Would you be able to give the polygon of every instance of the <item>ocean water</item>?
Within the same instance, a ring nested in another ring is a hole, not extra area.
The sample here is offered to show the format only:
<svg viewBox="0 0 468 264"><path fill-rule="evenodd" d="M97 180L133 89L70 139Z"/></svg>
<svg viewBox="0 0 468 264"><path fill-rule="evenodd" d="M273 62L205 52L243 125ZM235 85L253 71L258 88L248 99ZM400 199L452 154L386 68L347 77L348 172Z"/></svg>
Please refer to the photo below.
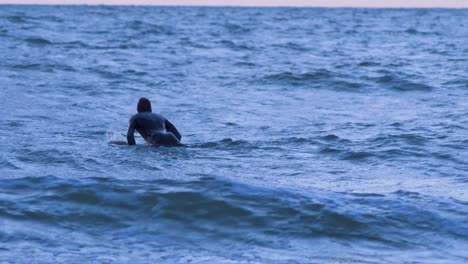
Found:
<svg viewBox="0 0 468 264"><path fill-rule="evenodd" d="M0 263L468 263L468 9L423 9L203 8L185 7L29 6L0 6ZM186 148L156 148L147 145L137 136L138 146L126 146L124 134L141 95L153 101L153 110L164 115L181 131Z"/></svg>

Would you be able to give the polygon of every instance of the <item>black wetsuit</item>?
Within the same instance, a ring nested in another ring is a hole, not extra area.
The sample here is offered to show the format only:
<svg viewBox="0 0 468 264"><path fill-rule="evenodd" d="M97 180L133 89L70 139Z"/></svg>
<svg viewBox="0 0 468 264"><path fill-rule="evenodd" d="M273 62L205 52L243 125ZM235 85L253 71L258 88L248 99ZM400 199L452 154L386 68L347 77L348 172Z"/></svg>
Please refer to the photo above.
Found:
<svg viewBox="0 0 468 264"><path fill-rule="evenodd" d="M129 126L127 134L127 141L129 145L135 145L134 132L136 129L140 135L149 143L153 145L160 146L178 146L182 145L180 142L181 136L176 127L161 115L150 112L143 112L133 115L129 122Z"/></svg>

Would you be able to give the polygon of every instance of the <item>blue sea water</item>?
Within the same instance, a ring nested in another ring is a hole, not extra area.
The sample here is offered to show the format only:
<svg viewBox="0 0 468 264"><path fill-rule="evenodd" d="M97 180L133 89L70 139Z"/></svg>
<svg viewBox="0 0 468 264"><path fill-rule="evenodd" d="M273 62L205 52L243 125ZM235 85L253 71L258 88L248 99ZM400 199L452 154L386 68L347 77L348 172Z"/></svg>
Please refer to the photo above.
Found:
<svg viewBox="0 0 468 264"><path fill-rule="evenodd" d="M0 263L468 263L468 9L352 9L143 7L73 6L5 6L0 6ZM186 148L154 148L137 138L138 146L127 147L124 136L130 118L136 111L136 102L141 95L153 100L153 110L164 115L181 131Z"/></svg>

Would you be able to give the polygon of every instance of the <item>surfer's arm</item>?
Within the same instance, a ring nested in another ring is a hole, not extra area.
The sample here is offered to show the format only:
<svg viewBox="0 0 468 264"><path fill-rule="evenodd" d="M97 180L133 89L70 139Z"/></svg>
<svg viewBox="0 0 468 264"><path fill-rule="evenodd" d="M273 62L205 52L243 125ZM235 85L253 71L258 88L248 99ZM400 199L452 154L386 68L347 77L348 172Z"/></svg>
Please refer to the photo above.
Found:
<svg viewBox="0 0 468 264"><path fill-rule="evenodd" d="M182 137L181 135L174 125L166 119L165 122L165 126L167 131L170 132L180 141Z"/></svg>
<svg viewBox="0 0 468 264"><path fill-rule="evenodd" d="M128 145L134 145L136 144L134 136L135 126L135 121L132 119L130 122L127 133L127 139Z"/></svg>

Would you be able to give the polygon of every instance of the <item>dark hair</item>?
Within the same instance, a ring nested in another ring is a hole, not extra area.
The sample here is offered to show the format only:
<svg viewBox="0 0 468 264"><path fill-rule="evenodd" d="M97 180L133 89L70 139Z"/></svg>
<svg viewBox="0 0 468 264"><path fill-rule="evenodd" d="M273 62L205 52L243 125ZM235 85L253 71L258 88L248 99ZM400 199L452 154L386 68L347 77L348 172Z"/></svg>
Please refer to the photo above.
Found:
<svg viewBox="0 0 468 264"><path fill-rule="evenodd" d="M138 113L145 112L152 112L151 103L148 98L142 97L138 100L137 109Z"/></svg>

